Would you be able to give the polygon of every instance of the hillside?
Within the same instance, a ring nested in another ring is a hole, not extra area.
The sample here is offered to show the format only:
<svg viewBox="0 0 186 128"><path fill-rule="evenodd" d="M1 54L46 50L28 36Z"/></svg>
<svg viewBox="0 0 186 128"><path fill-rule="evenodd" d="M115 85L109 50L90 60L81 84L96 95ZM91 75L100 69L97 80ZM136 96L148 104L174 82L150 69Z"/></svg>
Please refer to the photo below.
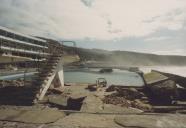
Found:
<svg viewBox="0 0 186 128"><path fill-rule="evenodd" d="M186 56L167 55L160 55L144 53L140 53L127 51L110 51L98 49L93 49L77 48L66 46L64 46L64 49L65 53L70 54L72 54L77 53L82 61L93 61L102 62L106 64L124 66L186 66ZM49 41L51 44L51 42L56 43L54 42L58 43L57 41L49 39L44 38L44 39Z"/></svg>
<svg viewBox="0 0 186 128"><path fill-rule="evenodd" d="M88 60L103 62L115 65L138 66L154 66L161 65L178 66L186 66L186 56L165 55L157 55L153 54L141 53L125 51L109 51L97 49L91 49L77 48L76 52L78 53L82 61L90 61Z"/></svg>

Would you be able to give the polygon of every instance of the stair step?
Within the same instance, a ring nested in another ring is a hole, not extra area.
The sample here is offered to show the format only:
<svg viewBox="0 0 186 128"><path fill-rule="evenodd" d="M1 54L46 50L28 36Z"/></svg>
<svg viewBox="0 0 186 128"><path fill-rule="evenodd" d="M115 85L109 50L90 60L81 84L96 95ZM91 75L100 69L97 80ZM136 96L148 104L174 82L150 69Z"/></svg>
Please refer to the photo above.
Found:
<svg viewBox="0 0 186 128"><path fill-rule="evenodd" d="M52 58L61 58L61 56L51 56L50 60Z"/></svg>
<svg viewBox="0 0 186 128"><path fill-rule="evenodd" d="M53 75L53 73L43 73L39 74L39 77L47 77L48 75L48 77Z"/></svg>
<svg viewBox="0 0 186 128"><path fill-rule="evenodd" d="M142 102L146 104L147 104L151 103L150 102L146 100L144 101Z"/></svg>
<svg viewBox="0 0 186 128"><path fill-rule="evenodd" d="M39 79L42 80L48 80L49 79L48 76L40 76Z"/></svg>
<svg viewBox="0 0 186 128"><path fill-rule="evenodd" d="M49 61L51 62L47 62L47 65L57 65L59 63L57 62L53 62Z"/></svg>
<svg viewBox="0 0 186 128"><path fill-rule="evenodd" d="M41 77L35 80L36 85L37 84L41 84L46 81L48 81L48 78L44 77ZM37 81L38 81L38 82L37 83Z"/></svg>
<svg viewBox="0 0 186 128"><path fill-rule="evenodd" d="M141 97L142 100L148 100L149 98L145 96Z"/></svg>
<svg viewBox="0 0 186 128"><path fill-rule="evenodd" d="M54 69L58 66L52 65L48 65L44 68L47 69Z"/></svg>
<svg viewBox="0 0 186 128"><path fill-rule="evenodd" d="M39 81L33 81L32 84L36 85L42 83Z"/></svg>
<svg viewBox="0 0 186 128"><path fill-rule="evenodd" d="M49 61L47 62L52 61L56 61L60 60L60 57L53 57L47 60Z"/></svg>
<svg viewBox="0 0 186 128"><path fill-rule="evenodd" d="M56 70L53 69L51 70L47 70L45 69L39 73L43 74L48 73L52 73Z"/></svg>
<svg viewBox="0 0 186 128"><path fill-rule="evenodd" d="M54 56L55 57L61 57L63 55L59 53L56 54L53 54L52 57Z"/></svg>
<svg viewBox="0 0 186 128"><path fill-rule="evenodd" d="M48 63L58 63L59 59L52 59L47 62Z"/></svg>

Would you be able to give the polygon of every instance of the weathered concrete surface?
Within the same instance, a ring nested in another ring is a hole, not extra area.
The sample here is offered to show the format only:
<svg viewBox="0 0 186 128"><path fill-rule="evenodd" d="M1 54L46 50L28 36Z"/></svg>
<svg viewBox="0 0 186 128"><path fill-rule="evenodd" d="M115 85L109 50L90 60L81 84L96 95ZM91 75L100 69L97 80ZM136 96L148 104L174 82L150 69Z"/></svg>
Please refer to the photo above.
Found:
<svg viewBox="0 0 186 128"><path fill-rule="evenodd" d="M116 105L111 104L107 104L103 103L102 99L100 99L100 97L93 95L89 95L83 102L81 109L81 112L96 113L107 113L118 114L131 113L129 114L134 113L132 114L136 113L140 113L144 111L141 111L141 110L129 107L123 107Z"/></svg>
<svg viewBox="0 0 186 128"><path fill-rule="evenodd" d="M116 116L114 120L116 123L122 126L127 127L132 127L149 128L185 128L186 126L186 121L185 123L186 117L186 115L172 114L151 114L147 115L128 115Z"/></svg>
<svg viewBox="0 0 186 128"><path fill-rule="evenodd" d="M3 128L45 128L43 127L47 125L44 124L38 124L26 123L16 122L4 121L0 121L0 127Z"/></svg>
<svg viewBox="0 0 186 128"><path fill-rule="evenodd" d="M114 119L115 115L107 115L91 114L72 114L68 116L62 119L61 119L54 123L48 126L48 128L122 128L124 127L120 126L114 122Z"/></svg>
<svg viewBox="0 0 186 128"><path fill-rule="evenodd" d="M0 109L0 120L5 121L11 121L27 123L33 123L40 124L51 123L56 121L61 118L65 117L65 114L64 113L57 110L51 109L40 109L34 110L30 109L30 110L8 109Z"/></svg>
<svg viewBox="0 0 186 128"><path fill-rule="evenodd" d="M168 78L168 77L157 72L149 72L151 73L144 74L144 77L146 84L151 84L161 81L169 79Z"/></svg>
<svg viewBox="0 0 186 128"><path fill-rule="evenodd" d="M142 110L130 107L126 108L128 107L121 107L116 105L108 104L104 104L103 106L103 110L99 113L109 113L118 114L116 113L121 114L131 114L142 113L143 111Z"/></svg>
<svg viewBox="0 0 186 128"><path fill-rule="evenodd" d="M59 105L64 107L68 105L68 103L67 105L68 97L60 95L54 96L56 95L50 95L52 96L48 96L48 102L55 105Z"/></svg>
<svg viewBox="0 0 186 128"><path fill-rule="evenodd" d="M102 100L98 97L94 95L91 95L87 97L83 102L81 109L82 112L92 112L96 113L101 111L102 109L103 111L103 104Z"/></svg>
<svg viewBox="0 0 186 128"><path fill-rule="evenodd" d="M51 113L47 111L35 115L32 111L38 111L37 107L31 106L31 108L26 107L25 109L19 109L18 105L11 109L12 106L8 107L6 106L0 109L6 109L7 111L0 112L0 120L4 113L8 113L12 111L31 111L31 113L23 114L19 117L17 113L10 117L16 118L14 120L0 121L0 126L7 128L19 127L20 128L36 128L34 127L43 128L112 128L139 127L143 128L158 127L162 128L167 127L185 127L184 120L186 119L186 115L168 114L169 115L163 114L165 115L159 114L151 114L141 115L144 114L141 110L129 107L125 107L118 104L117 105L111 104L107 104L103 103L103 99L105 95L108 95L104 90L97 91L95 92L91 92L86 89L88 85L76 85L72 86L65 86L64 94L51 97L48 99L55 104L63 106L68 105L67 100L63 96L63 95L74 100L85 97L85 99L79 112L75 111L68 112L66 111L69 115L59 117L57 112L62 113L55 109L56 112L50 114ZM49 107L45 104L41 106L41 111L47 107ZM13 123L10 121L20 121L26 123ZM133 89L129 91L135 92L136 95L136 90ZM124 96L123 92L119 92L120 95ZM133 102L138 103L135 99ZM37 122L41 124L33 124ZM72 104L75 105L77 108L77 104ZM26 124L30 122L32 124ZM112 94L110 91L109 95ZM130 99L132 97L127 97ZM55 113L57 114L57 116L54 114ZM52 117L55 116L55 118ZM70 109L73 110L75 109Z"/></svg>
<svg viewBox="0 0 186 128"><path fill-rule="evenodd" d="M89 84L84 84L80 85L76 85L70 86L65 86L64 93L66 95L68 95L73 98L86 97L88 95L92 94L92 92L91 92L86 89L88 85Z"/></svg>

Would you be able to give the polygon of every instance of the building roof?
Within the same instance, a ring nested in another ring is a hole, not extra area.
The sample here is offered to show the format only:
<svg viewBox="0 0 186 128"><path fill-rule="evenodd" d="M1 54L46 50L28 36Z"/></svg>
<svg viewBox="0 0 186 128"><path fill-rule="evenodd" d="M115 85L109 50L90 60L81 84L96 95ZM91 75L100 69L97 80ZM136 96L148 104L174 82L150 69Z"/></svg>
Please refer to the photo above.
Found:
<svg viewBox="0 0 186 128"><path fill-rule="evenodd" d="M49 55L49 53L40 52L36 51L27 50L23 49L14 48L3 46L1 46L1 49L12 51L16 52L14 51L20 52L32 54L45 55Z"/></svg>
<svg viewBox="0 0 186 128"><path fill-rule="evenodd" d="M7 37L1 36L0 34L0 39L4 39L10 41L17 42L17 43L26 45L38 47L43 48L48 48L48 47L36 44L30 43L23 41L17 40Z"/></svg>
<svg viewBox="0 0 186 128"><path fill-rule="evenodd" d="M5 31L19 35L25 37L35 40L40 41L46 43L47 41L42 39L31 36L20 33L9 29L5 27L0 26L1 31L2 30L6 30Z"/></svg>

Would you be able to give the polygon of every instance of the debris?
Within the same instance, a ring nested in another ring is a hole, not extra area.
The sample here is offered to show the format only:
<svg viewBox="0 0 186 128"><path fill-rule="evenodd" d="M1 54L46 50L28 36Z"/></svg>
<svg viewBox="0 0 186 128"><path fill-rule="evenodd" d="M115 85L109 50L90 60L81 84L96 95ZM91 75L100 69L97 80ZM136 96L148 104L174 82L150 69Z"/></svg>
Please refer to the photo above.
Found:
<svg viewBox="0 0 186 128"><path fill-rule="evenodd" d="M62 88L50 88L49 91L54 94L62 94L64 91L64 89Z"/></svg>
<svg viewBox="0 0 186 128"><path fill-rule="evenodd" d="M17 87L24 86L24 81L19 79L20 80L0 80L0 88L4 87L13 86ZM27 85L29 82L30 81L26 81Z"/></svg>
<svg viewBox="0 0 186 128"><path fill-rule="evenodd" d="M104 68L99 71L101 73L109 73L113 72L113 69L111 68Z"/></svg>
<svg viewBox="0 0 186 128"><path fill-rule="evenodd" d="M118 105L124 107L131 107L136 108L147 111L151 110L151 105L147 104L148 102L148 99L143 97L146 97L144 93L139 91L138 90L134 88L122 89L119 87L115 90L118 90L114 93L113 93L110 95L105 96L105 99L104 97L103 102L107 104L111 104ZM147 103L145 103L146 101Z"/></svg>
<svg viewBox="0 0 186 128"><path fill-rule="evenodd" d="M168 103L168 104L172 103L173 100L177 100L179 95L178 92L177 87L175 82L171 80L166 80L168 81L165 81L158 83L154 85L149 85L148 87L152 93L151 96L152 100L156 101L160 103L162 102L163 103Z"/></svg>
<svg viewBox="0 0 186 128"><path fill-rule="evenodd" d="M87 89L91 91L96 91L97 89L97 85L95 84L92 84L88 85Z"/></svg>
<svg viewBox="0 0 186 128"><path fill-rule="evenodd" d="M115 94L111 94L111 95L106 96L103 100L104 103L109 104L118 105L126 107L131 107L130 101L128 101L125 97L121 97L120 95L120 97Z"/></svg>
<svg viewBox="0 0 186 128"><path fill-rule="evenodd" d="M143 103L141 100L137 99L131 102L131 107L137 108L141 110L150 111L152 110L152 106L149 104Z"/></svg>
<svg viewBox="0 0 186 128"><path fill-rule="evenodd" d="M57 105L63 107L67 107L68 104L67 103L69 97L68 97L61 95L56 96L54 95L55 96L50 95L49 97L48 95L48 102L51 104Z"/></svg>
<svg viewBox="0 0 186 128"><path fill-rule="evenodd" d="M99 78L96 80L97 88L100 88L108 86L107 85L107 80L104 78Z"/></svg>

